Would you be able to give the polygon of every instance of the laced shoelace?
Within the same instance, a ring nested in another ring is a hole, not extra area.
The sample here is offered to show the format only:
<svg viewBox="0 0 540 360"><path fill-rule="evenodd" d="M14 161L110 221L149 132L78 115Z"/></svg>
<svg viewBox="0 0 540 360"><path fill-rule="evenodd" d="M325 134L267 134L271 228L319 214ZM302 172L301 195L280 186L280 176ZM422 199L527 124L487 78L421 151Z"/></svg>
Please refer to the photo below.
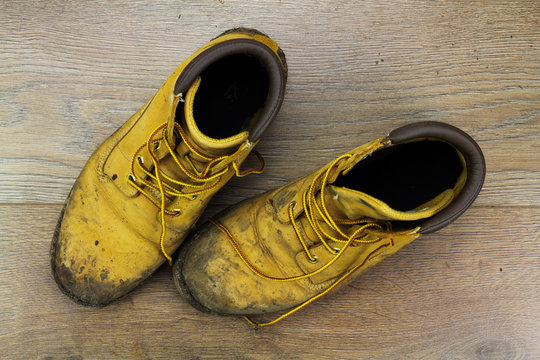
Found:
<svg viewBox="0 0 540 360"><path fill-rule="evenodd" d="M221 230L230 242L245 265L255 274L267 280L285 282L304 279L320 273L336 262L352 244L371 244L383 241L383 237L367 240L369 235L366 230L372 228L382 230L382 226L371 219L365 218L356 220L342 219L334 219L330 214L324 201L325 189L328 182L328 178L333 168L341 161L354 156L350 154L344 154L332 162L328 167L313 179L311 184L304 193L302 200L306 217L311 227L316 234L318 239L323 245L334 257L324 265L316 270L305 274L283 278L267 275L258 270L247 258L227 228L215 220L210 218L211 222ZM366 256L364 260L348 271L329 287L319 294L312 297L301 304L275 319L265 323L258 323L245 316L244 317L251 325L260 327L274 324L298 311L312 302L324 296L362 267L373 255L382 249L393 245L393 239L389 238L391 242L382 244ZM303 237L300 232L294 216L294 209L296 204L293 200L288 207L289 218L297 236L310 262L314 263L318 261L317 257L311 254ZM338 225L352 226L361 224L358 228L348 235ZM342 248L335 248L329 245L329 240L343 244ZM337 236L325 231L321 226L321 222L325 223ZM391 232L390 223L386 221L386 231ZM316 196L320 188L320 206L317 201Z"/></svg>
<svg viewBox="0 0 540 360"><path fill-rule="evenodd" d="M260 174L264 169L264 160L258 152L253 150L261 165L259 169L252 169L240 171L238 164L233 160L230 165L213 174L209 174L215 164L227 159L230 155L214 157L205 154L195 148L190 142L184 131L179 124L175 123L174 129L191 152L208 162L200 172L187 153L184 157L191 169L182 163L167 140L167 122L155 129L147 140L135 152L131 160L131 172L128 176L128 183L160 209L161 223L160 247L163 254L172 267L172 257L165 251L164 243L166 232L165 216L176 216L182 213L181 209L167 210L165 201L166 196L181 197L195 200L199 194L208 192L219 186L225 174L233 167L236 177L242 177L253 173ZM174 179L164 173L160 166L156 151L160 148L161 142L165 144L169 153L178 167L192 181L182 181ZM153 163L153 171L144 167L143 158L139 153L146 147ZM144 188L145 186L159 191L160 197L159 203ZM138 176L135 170L135 164L144 173L145 177ZM255 145L250 142L246 141L247 149ZM181 190L172 185L181 186ZM181 191L187 188L193 191ZM151 182L149 178L156 182Z"/></svg>

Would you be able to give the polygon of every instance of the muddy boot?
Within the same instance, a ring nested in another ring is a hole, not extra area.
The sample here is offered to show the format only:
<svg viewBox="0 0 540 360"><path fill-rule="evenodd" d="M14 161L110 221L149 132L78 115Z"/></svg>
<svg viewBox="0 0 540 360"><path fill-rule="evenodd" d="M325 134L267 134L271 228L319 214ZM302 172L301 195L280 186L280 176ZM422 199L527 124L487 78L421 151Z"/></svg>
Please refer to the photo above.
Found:
<svg viewBox="0 0 540 360"><path fill-rule="evenodd" d="M474 140L459 129L443 123L422 122L405 126L339 157L319 170L280 188L242 202L223 212L192 235L182 246L173 270L175 282L182 295L193 305L202 311L231 315L250 315L281 311L286 313L265 325L278 321L347 282L423 234L434 232L451 223L471 205L481 189L485 175L485 164L482 152Z"/></svg>
<svg viewBox="0 0 540 360"><path fill-rule="evenodd" d="M241 176L261 170L239 171L240 166L278 112L283 99L287 74L284 54L275 42L258 31L240 28L228 31L201 48L175 70L152 99L101 145L90 158L73 186L59 220L51 246L51 262L54 278L63 292L78 303L93 306L102 306L126 294L154 272L177 248L192 228L214 194L233 176Z"/></svg>

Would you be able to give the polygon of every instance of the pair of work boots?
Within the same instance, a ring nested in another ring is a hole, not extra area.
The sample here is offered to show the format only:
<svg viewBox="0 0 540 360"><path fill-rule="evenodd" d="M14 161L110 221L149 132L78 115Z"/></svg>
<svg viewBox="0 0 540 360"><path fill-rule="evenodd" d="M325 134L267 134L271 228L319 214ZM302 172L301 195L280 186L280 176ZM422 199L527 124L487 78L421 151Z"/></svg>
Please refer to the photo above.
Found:
<svg viewBox="0 0 540 360"><path fill-rule="evenodd" d="M274 41L258 31L240 28L228 31L201 48L175 70L152 99L100 146L90 158L74 185L62 211L51 246L51 261L54 277L61 290L78 303L91 306L103 306L131 291L167 260L173 267L174 279L179 291L190 304L205 312L246 316L271 312L285 312L274 323L343 284L423 234L436 231L452 222L470 206L481 189L485 173L485 164L481 150L472 138L460 130L444 123L422 122L405 126L342 155L315 172L284 186L233 206L203 225L184 242L212 197L232 177L262 172L262 168L242 171L240 167L280 108L284 95L287 71L284 54ZM172 254L183 244L173 265Z"/></svg>

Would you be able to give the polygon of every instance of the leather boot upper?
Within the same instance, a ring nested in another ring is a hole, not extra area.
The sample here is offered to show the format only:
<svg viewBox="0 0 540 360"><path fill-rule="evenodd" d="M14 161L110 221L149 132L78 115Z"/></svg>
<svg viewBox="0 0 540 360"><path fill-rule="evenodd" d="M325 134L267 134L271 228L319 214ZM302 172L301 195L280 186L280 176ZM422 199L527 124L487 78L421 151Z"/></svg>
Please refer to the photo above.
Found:
<svg viewBox="0 0 540 360"><path fill-rule="evenodd" d="M344 154L319 170L280 188L242 202L223 212L195 233L182 248L174 270L177 283L182 294L200 309L221 314L249 315L289 310L293 312L335 288L348 282L355 276L392 254L424 233L434 231L454 220L471 204L482 186L485 170L482 153L474 141L460 130L443 123L425 122L402 128Z"/></svg>
<svg viewBox="0 0 540 360"><path fill-rule="evenodd" d="M51 249L51 260L54 276L61 289L74 300L84 305L103 305L127 293L159 267L176 249L191 229L214 194L234 175L241 176L247 174L239 169L264 130L275 117L283 99L287 71L283 54L275 42L257 31L245 29L234 29L215 39L197 51L177 68L152 98L94 152L77 179L67 200L56 230Z"/></svg>

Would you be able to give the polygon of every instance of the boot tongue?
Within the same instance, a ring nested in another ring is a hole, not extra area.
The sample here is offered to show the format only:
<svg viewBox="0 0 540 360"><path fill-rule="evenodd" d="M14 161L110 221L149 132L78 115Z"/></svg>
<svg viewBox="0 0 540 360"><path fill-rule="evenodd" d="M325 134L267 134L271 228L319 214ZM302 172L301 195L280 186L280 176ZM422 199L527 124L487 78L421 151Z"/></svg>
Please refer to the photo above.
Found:
<svg viewBox="0 0 540 360"><path fill-rule="evenodd" d="M231 154L238 149L238 146L247 140L249 135L249 131L244 131L230 137L221 139L212 138L204 134L197 125L197 120L194 113L194 103L196 95L202 80L199 76L192 84L188 90L185 97L184 114L181 125L188 136L191 145L192 145L198 150L207 155L216 157L218 156Z"/></svg>
<svg viewBox="0 0 540 360"><path fill-rule="evenodd" d="M166 140L171 144L177 143L174 149L176 155L176 159L172 156L166 155L160 159L160 168L167 176L176 180L191 182L190 177L177 165L176 160L183 164L189 170L193 165L197 171L202 171L209 162L208 157L212 157L216 158L225 155L229 155L237 151L240 145L247 140L249 133L245 131L228 138L222 139L215 139L207 136L201 132L198 126L194 114L194 103L197 92L201 83L201 77L198 77L192 84L185 95L184 102L184 113L172 114L169 119L167 135L172 134L171 138ZM174 131L175 122L179 122L183 131L184 141L178 141ZM176 109L181 99L175 96L172 103L175 109ZM203 153L204 157L197 153ZM186 159L189 153L189 161ZM173 183L169 185L176 187ZM181 105L178 109L182 109Z"/></svg>
<svg viewBox="0 0 540 360"><path fill-rule="evenodd" d="M392 208L384 202L365 193L347 188L331 185L326 187L325 201L331 215L340 218L355 220L363 217L367 217L382 220L413 221L430 217L437 213L449 204L454 199L454 190L448 189L426 203L421 205L414 209L407 211L400 211Z"/></svg>
<svg viewBox="0 0 540 360"><path fill-rule="evenodd" d="M392 208L384 202L366 193L343 187L332 185L327 185L324 189L324 205L330 216L334 221L343 220L352 220L356 221L367 218L385 221L413 221L431 217L448 205L454 199L455 194L453 189L447 189L431 200L409 211L400 211ZM319 225L326 233L339 238L341 236L334 230L318 215L316 216L320 220ZM302 219L303 228L310 239L317 239L317 236L306 218ZM350 235L361 225L357 224L349 227L345 226L341 227L342 231ZM320 203L321 192L317 194L317 202Z"/></svg>

